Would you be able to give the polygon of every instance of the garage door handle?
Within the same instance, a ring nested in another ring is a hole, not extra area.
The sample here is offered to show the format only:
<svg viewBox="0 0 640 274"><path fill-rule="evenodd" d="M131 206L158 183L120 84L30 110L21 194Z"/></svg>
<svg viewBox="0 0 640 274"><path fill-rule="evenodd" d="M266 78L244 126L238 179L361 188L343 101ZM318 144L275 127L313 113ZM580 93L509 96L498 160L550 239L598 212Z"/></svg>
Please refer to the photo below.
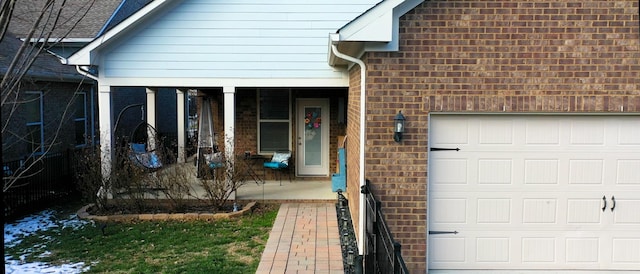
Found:
<svg viewBox="0 0 640 274"><path fill-rule="evenodd" d="M603 208L602 206L602 211L604 212L607 206L606 196L602 196L604 197L602 198L604 203Z"/></svg>
<svg viewBox="0 0 640 274"><path fill-rule="evenodd" d="M612 196L612 200L613 206L612 204L611 211L613 212L616 206L615 196Z"/></svg>

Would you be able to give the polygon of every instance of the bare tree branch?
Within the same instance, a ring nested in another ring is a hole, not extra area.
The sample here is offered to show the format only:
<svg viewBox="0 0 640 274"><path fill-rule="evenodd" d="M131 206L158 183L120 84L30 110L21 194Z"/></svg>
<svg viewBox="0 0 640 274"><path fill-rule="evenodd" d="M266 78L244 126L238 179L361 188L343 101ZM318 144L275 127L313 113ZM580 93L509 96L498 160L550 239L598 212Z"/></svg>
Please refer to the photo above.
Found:
<svg viewBox="0 0 640 274"><path fill-rule="evenodd" d="M39 56L46 54L47 50L67 37L71 32L89 12L95 1L88 1L78 9L72 11L71 16L67 18L62 17L63 11L69 8L66 0L59 1L47 0L33 18L33 23L21 44L12 59L0 83L0 90L2 95L1 102L3 110L2 141L4 151L14 146L5 142L4 138L11 135L16 142L23 143L28 138L8 129L19 106L26 102L21 99L22 87L27 75ZM47 135L48 137L42 140L44 153L32 153L26 157L25 164L9 176L3 176L4 185L3 192L11 188L21 178L32 176L41 171L33 169L47 155L57 142L65 122L71 116L77 92L82 88L84 79L76 86L73 95L69 97L66 104L52 133ZM0 20L0 39L11 39L6 36L17 0L6 0L1 3ZM63 34L55 40L51 39L55 31L59 31L64 26L70 24L69 28L64 30ZM43 127L48 128L52 125L43 123Z"/></svg>

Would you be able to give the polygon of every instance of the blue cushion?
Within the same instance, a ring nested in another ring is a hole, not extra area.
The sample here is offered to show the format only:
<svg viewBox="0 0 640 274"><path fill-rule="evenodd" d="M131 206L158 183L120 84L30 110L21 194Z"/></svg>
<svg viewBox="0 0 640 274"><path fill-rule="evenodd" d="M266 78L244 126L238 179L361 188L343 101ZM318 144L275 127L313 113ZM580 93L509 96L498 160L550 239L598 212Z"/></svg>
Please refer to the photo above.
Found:
<svg viewBox="0 0 640 274"><path fill-rule="evenodd" d="M224 164L220 162L209 162L209 167L212 168L219 168L224 166Z"/></svg>
<svg viewBox="0 0 640 274"><path fill-rule="evenodd" d="M146 151L145 144L143 143L132 143L131 145L131 149L132 149L134 153L145 153Z"/></svg>
<svg viewBox="0 0 640 274"><path fill-rule="evenodd" d="M275 169L286 168L288 165L286 163L276 162L266 162L263 164L265 168L270 168Z"/></svg>

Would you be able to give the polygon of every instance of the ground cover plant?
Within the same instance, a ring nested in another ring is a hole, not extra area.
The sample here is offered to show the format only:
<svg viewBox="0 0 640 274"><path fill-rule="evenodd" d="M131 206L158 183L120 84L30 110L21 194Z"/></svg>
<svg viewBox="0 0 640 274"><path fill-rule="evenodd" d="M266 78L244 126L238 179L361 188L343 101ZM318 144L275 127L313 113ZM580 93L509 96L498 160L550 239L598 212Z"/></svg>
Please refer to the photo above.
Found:
<svg viewBox="0 0 640 274"><path fill-rule="evenodd" d="M255 273L262 253L278 209L278 205L260 205L250 214L229 220L205 221L168 221L156 222L108 223L84 222L80 225L66 225L52 226L45 230L41 230L23 237L8 246L5 240L5 263L9 260L24 262L40 262L50 265L84 264L82 272L91 273ZM58 213L48 218L68 218L68 213ZM5 225L5 238L7 234L7 225Z"/></svg>

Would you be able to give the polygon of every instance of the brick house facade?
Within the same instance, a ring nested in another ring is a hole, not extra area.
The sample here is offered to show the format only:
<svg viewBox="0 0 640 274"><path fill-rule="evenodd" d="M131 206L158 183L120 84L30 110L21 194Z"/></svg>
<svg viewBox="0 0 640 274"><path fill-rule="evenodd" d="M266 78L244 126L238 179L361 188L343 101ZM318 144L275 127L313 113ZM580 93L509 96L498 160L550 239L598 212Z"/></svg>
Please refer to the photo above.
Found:
<svg viewBox="0 0 640 274"><path fill-rule="evenodd" d="M45 150L51 153L61 152L89 143L95 124L92 120L92 105L95 106L95 96L92 96L93 88L93 82L77 74L72 68L62 65L54 56L42 52L14 90L20 96L12 100L13 95L3 92L3 99L6 94L7 101L3 103L2 114L3 128L3 152L2 157L4 162L19 160L23 160L31 156L32 149ZM32 99L36 94L40 94L41 107L37 111L40 115L39 121L42 128L42 145L30 145L26 137L28 133L27 118L29 114L28 106L23 102L27 98ZM0 77L4 77L7 69L21 42L9 33L2 42L1 54L12 58L5 58L4 62L0 62ZM84 127L79 126L84 123ZM77 113L82 111L86 113Z"/></svg>
<svg viewBox="0 0 640 274"><path fill-rule="evenodd" d="M367 66L366 86L367 98L366 125L365 178L372 180L374 193L383 201L383 210L394 236L403 246L403 254L412 274L427 272L427 222L428 138L430 113L640 113L640 53L639 4L636 0L618 1L433 1L424 2L400 18L399 52L367 52L361 58ZM354 66L350 73L348 136L358 136L360 68ZM393 142L392 120L400 109L406 117L406 131L402 143ZM357 165L349 165L348 198L357 202L359 193ZM358 163L359 144L357 138L349 138L347 150L348 163ZM358 219L357 203L350 203L354 221Z"/></svg>

